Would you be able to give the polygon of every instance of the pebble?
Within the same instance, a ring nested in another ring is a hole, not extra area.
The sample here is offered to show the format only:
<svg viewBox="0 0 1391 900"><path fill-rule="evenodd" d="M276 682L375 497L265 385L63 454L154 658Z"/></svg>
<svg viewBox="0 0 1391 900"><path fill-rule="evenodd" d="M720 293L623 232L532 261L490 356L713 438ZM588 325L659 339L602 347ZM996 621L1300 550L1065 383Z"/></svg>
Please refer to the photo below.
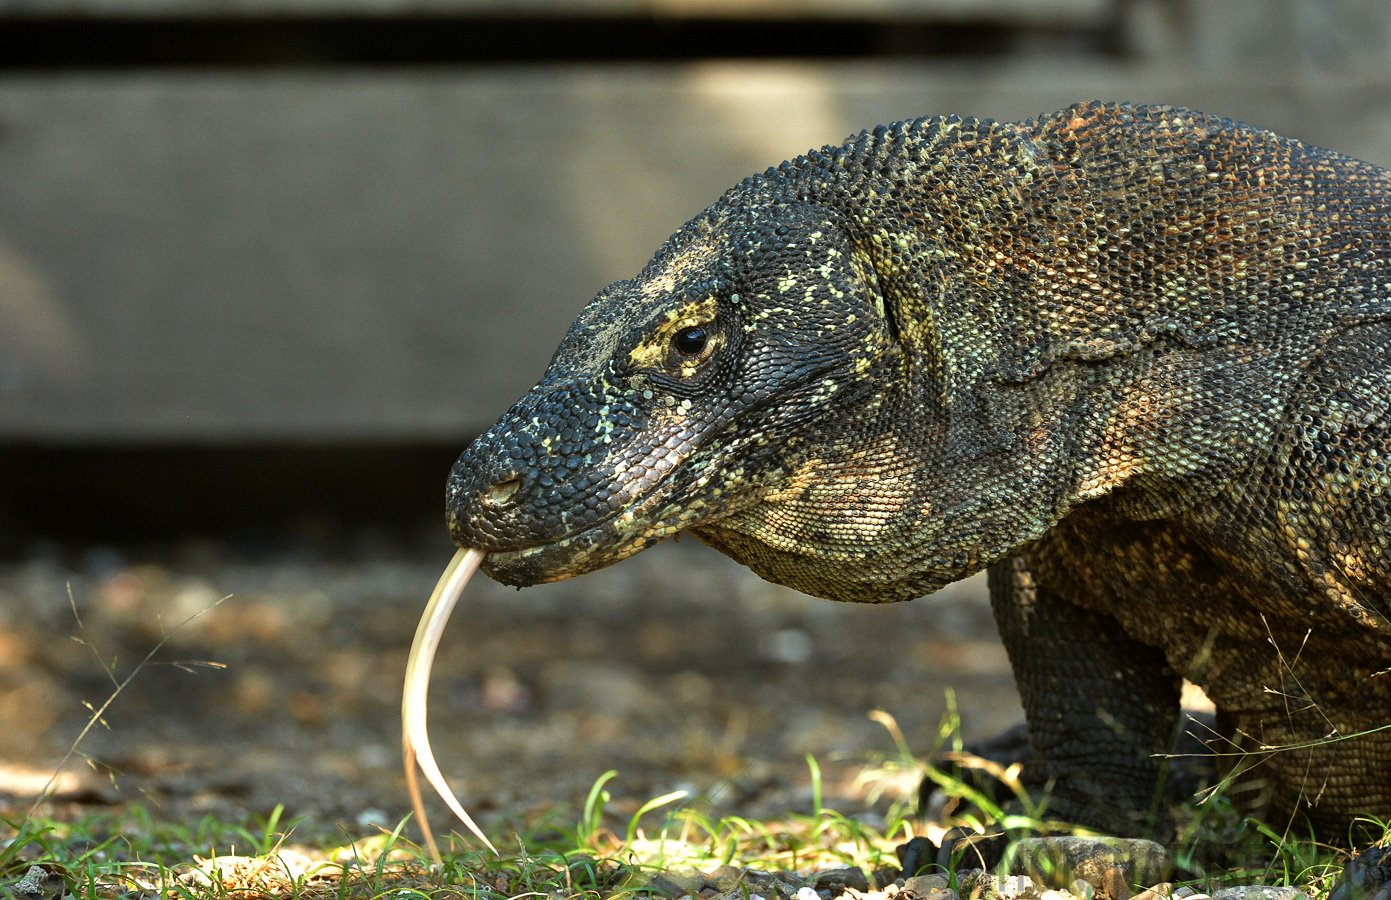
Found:
<svg viewBox="0 0 1391 900"><path fill-rule="evenodd" d="M1026 872L1038 883L1056 889L1069 889L1077 897L1090 900L1093 891L1102 891L1114 900L1129 900L1133 893L1132 885L1158 883L1167 875L1170 864L1168 853L1162 846L1152 841L1114 838L1086 838L1062 836L1027 838L1015 844L1015 867Z"/></svg>
<svg viewBox="0 0 1391 900"><path fill-rule="evenodd" d="M1026 875L1009 875L997 882L997 888L1001 897L1010 900L1038 900L1040 893L1038 888L1033 879Z"/></svg>
<svg viewBox="0 0 1391 900"><path fill-rule="evenodd" d="M41 893L48 879L48 872L40 866L34 865L29 868L23 878L14 884L14 890L21 893L32 894Z"/></svg>
<svg viewBox="0 0 1391 900"><path fill-rule="evenodd" d="M980 869L975 869L957 873L957 891L961 897L973 900L998 900L999 894L995 876Z"/></svg>
<svg viewBox="0 0 1391 900"><path fill-rule="evenodd" d="M773 873L725 865L696 878L694 893L699 893L708 900L723 898L730 900L742 900L755 894L769 900L810 900L787 880L801 881L789 873ZM814 887L806 887L823 900L828 891L818 894Z"/></svg>
<svg viewBox="0 0 1391 900"><path fill-rule="evenodd" d="M691 895L693 886L689 883L689 879L679 880L666 873L655 873L645 887L653 893L668 897L677 897L683 895ZM583 872L579 874L589 874Z"/></svg>
<svg viewBox="0 0 1391 900"><path fill-rule="evenodd" d="M1252 886L1239 886L1220 889L1211 895L1211 900L1309 900L1308 896L1299 889L1292 886L1276 887L1256 885Z"/></svg>
<svg viewBox="0 0 1391 900"><path fill-rule="evenodd" d="M951 887L952 878L944 874L928 874L880 884L877 872L874 889L863 869L850 867L817 871L805 877L805 884L793 888L801 879L793 872L771 873L725 865L695 879L700 890L655 891L684 900L927 900L1310 900L1310 896L1297 888L1256 885L1227 887L1208 894L1199 889L1159 880L1169 867L1167 851L1150 841L1108 838L1049 837L1027 839L1018 843L1014 866L1032 873L1001 876L977 869L956 872L957 889ZM1390 897L1341 898L1345 900L1391 900ZM1149 883L1150 887L1134 893L1131 885ZM1391 859L1373 856L1373 867Z"/></svg>
<svg viewBox="0 0 1391 900"><path fill-rule="evenodd" d="M872 890L856 885L866 880L862 870L852 868L824 870L808 875L806 884L793 889L798 876L789 872L771 873L725 866L697 879L704 891L691 891L683 886L680 890L663 891L655 880L651 886L658 893L686 900L843 900L1003 900L1151 900L1310 900L1309 896L1297 888L1255 885L1230 887L1208 894L1187 885L1176 887L1168 882L1157 882L1137 893L1130 893L1128 885L1123 885L1124 893L1115 894L1082 878L1074 878L1065 889L1041 888L1031 875L997 876L981 870L968 870L957 873L958 890L950 887L950 878L942 874L921 875ZM1389 898L1362 898L1362 900L1385 900ZM1117 872L1122 868L1119 864L1111 868ZM716 884L727 886L717 892ZM1117 839L1103 839L1110 844Z"/></svg>
<svg viewBox="0 0 1391 900"><path fill-rule="evenodd" d="M1130 900L1175 900L1179 895L1175 892L1171 883L1167 882L1163 882L1138 893Z"/></svg>
<svg viewBox="0 0 1391 900"><path fill-rule="evenodd" d="M7 895L25 900L36 900L50 896L56 897L64 893L62 889L54 891L54 882L61 888L63 884L61 879L50 879L49 873L39 865L31 865L22 878L12 884L3 886Z"/></svg>
<svg viewBox="0 0 1391 900"><path fill-rule="evenodd" d="M868 877L862 869L856 867L825 870L814 873L809 880L817 891L830 890L833 896L837 896L847 889L852 889L861 893L868 892L870 888Z"/></svg>
<svg viewBox="0 0 1391 900"><path fill-rule="evenodd" d="M724 893L731 891L738 887L746 876L744 870L730 865L723 865L714 870L703 877L704 884Z"/></svg>
<svg viewBox="0 0 1391 900"><path fill-rule="evenodd" d="M924 897L933 892L947 890L949 886L948 878L940 873L913 877L906 880L904 886L904 890L910 891L920 897Z"/></svg>

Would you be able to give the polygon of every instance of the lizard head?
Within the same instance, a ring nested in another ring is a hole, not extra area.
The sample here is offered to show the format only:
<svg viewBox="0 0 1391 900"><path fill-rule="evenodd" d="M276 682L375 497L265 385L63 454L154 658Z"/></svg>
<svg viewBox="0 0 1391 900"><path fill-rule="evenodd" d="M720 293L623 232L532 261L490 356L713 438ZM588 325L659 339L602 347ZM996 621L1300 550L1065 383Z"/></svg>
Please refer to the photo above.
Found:
<svg viewBox="0 0 1391 900"><path fill-rule="evenodd" d="M685 529L739 557L720 535L774 495L800 489L810 468L824 470L816 483L827 496L826 517L844 516L846 498L831 496L824 471L835 466L831 458L870 451L879 411L895 404L889 386L902 382L886 371L903 365L872 267L831 208L809 202L732 202L729 195L674 236L636 278L603 289L572 325L539 383L463 453L450 474L447 493L449 526L456 543L488 552L482 568L498 581L518 585L563 579L614 563ZM803 504L794 522L762 524L760 540L795 546L806 529L828 526Z"/></svg>
<svg viewBox="0 0 1391 900"><path fill-rule="evenodd" d="M524 585L572 577L613 563L685 530L775 582L823 597L854 601L905 600L938 590L1050 528L1059 515L1055 483L1068 472L1054 461L1065 438L1045 428L1046 405L990 374L996 356L1030 345L989 287L977 289L987 265L965 265L961 247L994 249L974 228L997 229L1024 194L1007 165L981 166L971 149L993 148L1001 133L988 124L944 118L875 129L748 179L672 237L638 276L602 290L572 325L539 384L461 455L447 483L448 521L455 543L487 552L482 569L505 584ZM1032 153L1011 152L1012 166L1036 167ZM912 184L904 179L908 164L919 167ZM971 212L993 202L988 218Z"/></svg>
<svg viewBox="0 0 1391 900"><path fill-rule="evenodd" d="M455 542L487 552L484 571L515 585L565 578L605 566L685 529L772 581L839 600L905 600L931 592L1040 537L1083 502L1102 513L1152 519L1203 501L1271 439L1270 404L1309 354L1264 312L1277 298L1250 305L1234 271L1264 271L1268 235L1304 234L1295 211L1229 161L1247 158L1210 141L1222 123L1169 110L1086 103L1037 122L1009 125L950 117L881 126L747 180L676 234L636 278L611 285L589 304L565 337L541 381L463 454L449 478L447 515ZM1301 263L1289 252L1282 284L1302 287ZM1228 227L1241 209L1262 228ZM1266 153L1270 136L1243 132ZM1296 293L1280 301L1313 310Z"/></svg>

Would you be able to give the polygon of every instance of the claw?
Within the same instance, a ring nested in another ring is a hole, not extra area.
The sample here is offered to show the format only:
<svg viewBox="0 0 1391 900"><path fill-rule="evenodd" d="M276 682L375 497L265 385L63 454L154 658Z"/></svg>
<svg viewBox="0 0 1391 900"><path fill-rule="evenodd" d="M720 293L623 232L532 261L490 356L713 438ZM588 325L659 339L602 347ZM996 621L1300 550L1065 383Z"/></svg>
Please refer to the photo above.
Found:
<svg viewBox="0 0 1391 900"><path fill-rule="evenodd" d="M1391 900L1391 846L1371 847L1357 855L1348 863L1338 884L1329 895L1328 900Z"/></svg>

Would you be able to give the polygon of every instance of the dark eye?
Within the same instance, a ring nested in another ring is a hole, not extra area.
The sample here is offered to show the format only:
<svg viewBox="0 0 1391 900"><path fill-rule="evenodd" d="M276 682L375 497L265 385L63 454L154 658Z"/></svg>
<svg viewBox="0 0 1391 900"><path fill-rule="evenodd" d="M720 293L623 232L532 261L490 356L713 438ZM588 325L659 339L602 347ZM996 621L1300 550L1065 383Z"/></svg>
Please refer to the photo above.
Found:
<svg viewBox="0 0 1391 900"><path fill-rule="evenodd" d="M702 326L690 326L676 333L673 340L674 346L678 353L686 357L699 357L704 350L709 340L709 334L706 328Z"/></svg>

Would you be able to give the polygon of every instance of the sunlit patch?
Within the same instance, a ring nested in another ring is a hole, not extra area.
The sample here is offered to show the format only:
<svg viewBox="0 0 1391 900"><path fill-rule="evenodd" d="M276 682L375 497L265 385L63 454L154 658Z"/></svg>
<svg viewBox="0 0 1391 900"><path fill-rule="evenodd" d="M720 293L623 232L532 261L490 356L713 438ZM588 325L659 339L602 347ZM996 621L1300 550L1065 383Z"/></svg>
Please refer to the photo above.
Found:
<svg viewBox="0 0 1391 900"><path fill-rule="evenodd" d="M30 766L20 763L7 763L0 766L0 791L11 796L38 796L45 794L62 797L74 794L86 786L81 775L68 771L55 771Z"/></svg>

